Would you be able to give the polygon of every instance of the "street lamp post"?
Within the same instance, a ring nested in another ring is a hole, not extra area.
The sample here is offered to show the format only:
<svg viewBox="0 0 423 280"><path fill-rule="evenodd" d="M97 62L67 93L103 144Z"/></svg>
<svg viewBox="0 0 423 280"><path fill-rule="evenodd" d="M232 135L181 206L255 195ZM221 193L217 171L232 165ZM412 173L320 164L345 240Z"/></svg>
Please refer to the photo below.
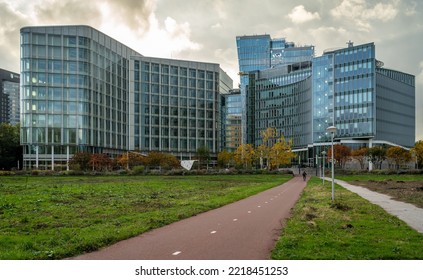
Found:
<svg viewBox="0 0 423 280"><path fill-rule="evenodd" d="M326 129L327 132L331 133L331 151L332 169L332 202L333 202L335 197L334 196L334 146L333 142L334 138L334 134L335 134L337 130L335 126L331 126Z"/></svg>
<svg viewBox="0 0 423 280"><path fill-rule="evenodd" d="M325 161L326 151L324 151L322 152L323 162L323 173L322 177L323 181L323 185L324 185L325 177Z"/></svg>

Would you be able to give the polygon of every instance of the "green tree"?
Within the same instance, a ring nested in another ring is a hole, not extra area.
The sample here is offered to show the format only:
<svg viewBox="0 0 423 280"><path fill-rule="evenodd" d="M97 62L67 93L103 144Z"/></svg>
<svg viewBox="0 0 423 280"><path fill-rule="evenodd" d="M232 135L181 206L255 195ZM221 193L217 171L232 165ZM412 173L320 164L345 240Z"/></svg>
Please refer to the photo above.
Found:
<svg viewBox="0 0 423 280"><path fill-rule="evenodd" d="M18 160L21 167L22 161L22 148L20 145L20 125L13 125L5 123L1 123L0 126L0 170L4 169L9 170L18 167Z"/></svg>
<svg viewBox="0 0 423 280"><path fill-rule="evenodd" d="M386 158L386 149L380 146L376 146L376 147L369 148L368 153L367 155L371 162L373 163L381 169L382 164L383 162Z"/></svg>
<svg viewBox="0 0 423 280"><path fill-rule="evenodd" d="M208 168L208 163L210 159L210 152L207 146L202 146L198 148L196 152L195 159L199 160L198 161L198 168L202 168L200 167L206 162Z"/></svg>
<svg viewBox="0 0 423 280"><path fill-rule="evenodd" d="M386 157L394 162L395 162L395 166L397 170L399 169L401 164L404 164L411 161L411 152L403 148L395 146L392 147L388 148L386 152Z"/></svg>
<svg viewBox="0 0 423 280"><path fill-rule="evenodd" d="M234 159L237 164L240 165L244 166L244 168L251 168L252 163L255 155L255 153L254 149L251 144L241 144L234 153Z"/></svg>

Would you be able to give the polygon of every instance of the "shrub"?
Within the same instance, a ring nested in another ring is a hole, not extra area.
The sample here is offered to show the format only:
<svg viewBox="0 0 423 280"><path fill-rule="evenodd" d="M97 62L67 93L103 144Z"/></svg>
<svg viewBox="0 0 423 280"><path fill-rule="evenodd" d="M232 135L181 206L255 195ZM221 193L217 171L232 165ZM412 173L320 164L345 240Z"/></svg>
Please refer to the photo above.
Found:
<svg viewBox="0 0 423 280"><path fill-rule="evenodd" d="M15 172L9 171L0 171L0 176L11 176L15 175Z"/></svg>
<svg viewBox="0 0 423 280"><path fill-rule="evenodd" d="M145 173L145 166L137 166L133 167L133 168L130 173L132 175L140 175Z"/></svg>

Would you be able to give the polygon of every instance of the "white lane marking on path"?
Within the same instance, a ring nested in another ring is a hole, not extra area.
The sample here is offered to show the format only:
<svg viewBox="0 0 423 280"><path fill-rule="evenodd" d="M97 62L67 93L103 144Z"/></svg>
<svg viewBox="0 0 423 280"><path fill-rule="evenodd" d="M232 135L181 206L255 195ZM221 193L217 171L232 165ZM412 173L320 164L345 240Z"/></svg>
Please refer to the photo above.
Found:
<svg viewBox="0 0 423 280"><path fill-rule="evenodd" d="M234 218L236 219L233 219L234 222L238 220L239 219Z"/></svg>
<svg viewBox="0 0 423 280"><path fill-rule="evenodd" d="M266 204L268 204L267 200L265 203Z"/></svg>
<svg viewBox="0 0 423 280"><path fill-rule="evenodd" d="M258 208L262 207L260 206L259 204Z"/></svg>
<svg viewBox="0 0 423 280"><path fill-rule="evenodd" d="M177 251L172 254L172 255L176 256L180 254L181 252L182 251Z"/></svg>
<svg viewBox="0 0 423 280"><path fill-rule="evenodd" d="M248 211L249 215L251 212L252 211Z"/></svg>
<svg viewBox="0 0 423 280"><path fill-rule="evenodd" d="M214 234L218 231L211 231L210 234Z"/></svg>

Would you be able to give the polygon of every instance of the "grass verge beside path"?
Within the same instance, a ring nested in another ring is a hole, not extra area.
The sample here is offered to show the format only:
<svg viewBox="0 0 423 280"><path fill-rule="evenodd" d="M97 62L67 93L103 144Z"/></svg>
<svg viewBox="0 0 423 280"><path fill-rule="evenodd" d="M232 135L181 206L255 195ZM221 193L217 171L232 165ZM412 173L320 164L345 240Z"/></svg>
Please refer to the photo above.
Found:
<svg viewBox="0 0 423 280"><path fill-rule="evenodd" d="M345 260L352 259L359 260L400 259L423 259L423 235L412 229L399 219L387 213L381 208L371 203L357 195L337 186L335 191L336 199L335 204L331 203L331 186L328 181L323 188L321 179L313 177L309 182L300 199L293 210L293 216L289 219L275 248L272 253L272 259L309 259L332 260Z"/></svg>
<svg viewBox="0 0 423 280"><path fill-rule="evenodd" d="M271 175L225 175L221 176L181 176L177 177L139 176L114 176L92 177L87 176L29 177L0 177L0 259L59 259L95 250L116 242L197 214L241 199L281 184L292 178L291 176Z"/></svg>
<svg viewBox="0 0 423 280"><path fill-rule="evenodd" d="M423 209L423 175L365 175L337 176L337 179L349 182L351 184L367 188L369 190L385 194L396 200L412 204Z"/></svg>

